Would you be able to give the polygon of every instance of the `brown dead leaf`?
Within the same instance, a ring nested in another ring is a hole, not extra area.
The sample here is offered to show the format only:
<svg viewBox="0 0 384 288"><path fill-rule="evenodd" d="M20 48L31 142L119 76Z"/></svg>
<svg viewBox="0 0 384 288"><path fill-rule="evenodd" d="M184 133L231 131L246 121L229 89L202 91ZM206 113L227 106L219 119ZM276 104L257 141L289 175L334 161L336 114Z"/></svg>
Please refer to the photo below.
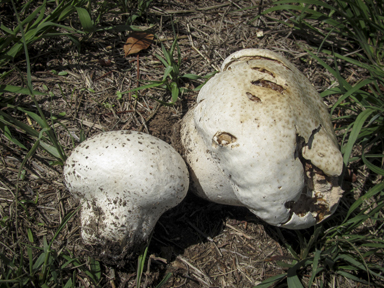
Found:
<svg viewBox="0 0 384 288"><path fill-rule="evenodd" d="M125 57L128 55L140 52L140 51L148 48L151 44L153 42L154 34L147 33L147 32L134 31L128 35L128 38L124 46Z"/></svg>

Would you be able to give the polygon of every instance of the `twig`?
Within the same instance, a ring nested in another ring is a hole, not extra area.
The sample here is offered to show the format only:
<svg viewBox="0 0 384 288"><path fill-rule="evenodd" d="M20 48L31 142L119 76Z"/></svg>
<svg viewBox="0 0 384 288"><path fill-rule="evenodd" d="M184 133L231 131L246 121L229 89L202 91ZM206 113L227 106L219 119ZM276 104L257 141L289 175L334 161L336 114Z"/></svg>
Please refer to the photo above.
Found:
<svg viewBox="0 0 384 288"><path fill-rule="evenodd" d="M163 15L164 14L180 14L193 13L201 11L206 11L219 8L225 7L233 4L232 2L228 2L223 4L206 7L202 7L202 8L197 7L196 9L184 10L163 10L159 8L155 7L152 8L155 8L151 10L155 10L154 13L157 14Z"/></svg>
<svg viewBox="0 0 384 288"><path fill-rule="evenodd" d="M239 235L244 237L248 239L252 239L254 238L246 234L234 227L227 223L225 223L225 226L233 230L239 234Z"/></svg>
<svg viewBox="0 0 384 288"><path fill-rule="evenodd" d="M179 260L185 264L193 270L197 281L198 281L207 286L210 286L211 282L209 276L193 265L186 260L186 259L179 255L177 258ZM205 280L201 279L204 278L205 278Z"/></svg>
<svg viewBox="0 0 384 288"><path fill-rule="evenodd" d="M142 131L144 127L144 125L147 131L147 133L149 133L147 128L146 126L146 122L150 121L154 116L157 112L160 107L160 104L157 104L156 108L154 110L147 118L148 119L144 119L145 118L138 113L143 119L143 124L140 127L138 131Z"/></svg>
<svg viewBox="0 0 384 288"><path fill-rule="evenodd" d="M208 62L211 67L212 67L217 71L221 70L216 66L217 65L212 64L212 62L199 51L194 45L192 38L190 28L188 23L187 25L188 32L188 36L190 43L191 47L204 59Z"/></svg>
<svg viewBox="0 0 384 288"><path fill-rule="evenodd" d="M206 239L211 242L213 242L213 239L209 236L196 227L195 225L188 221L186 222L196 231L200 234Z"/></svg>
<svg viewBox="0 0 384 288"><path fill-rule="evenodd" d="M93 80L95 81L92 82L95 82L99 80L104 78L113 72L114 71L110 71L101 76Z"/></svg>

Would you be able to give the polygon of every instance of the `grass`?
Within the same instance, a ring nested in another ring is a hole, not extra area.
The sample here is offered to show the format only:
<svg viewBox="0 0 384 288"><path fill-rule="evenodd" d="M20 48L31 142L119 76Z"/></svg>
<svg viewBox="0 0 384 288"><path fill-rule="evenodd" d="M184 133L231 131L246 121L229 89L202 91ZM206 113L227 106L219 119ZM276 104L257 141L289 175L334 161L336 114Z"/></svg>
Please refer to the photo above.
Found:
<svg viewBox="0 0 384 288"><path fill-rule="evenodd" d="M316 227L312 235L305 237L298 231L297 236L300 241L299 253L287 245L294 260L289 263L283 262L276 263L287 268L287 272L265 280L258 287L269 287L277 282L286 281L287 287L303 287L305 273L309 271L309 280L305 283L309 288L314 283L315 277L319 275L335 277L337 275L368 285L380 285L384 279L384 269L377 259L383 259L384 242L382 233L384 198L382 178L384 176L382 146L384 130L383 114L384 104L384 51L383 47L384 41L384 3L380 1L336 1L331 5L322 1L300 0L295 6L289 1L276 1L273 7L264 11L263 15L272 19L271 13L282 12L289 14L287 21L280 22L306 35L321 40L320 46L306 49L310 56L321 64L335 78L335 86L321 93L322 97L336 96L337 100L331 109L334 121L339 124L337 129L341 139L341 149L346 167L352 162L363 162L377 180L368 191L349 207L346 213L335 217L343 218L342 223L325 230L325 224ZM341 64L364 68L368 74L352 86L343 76L339 68ZM278 234L281 240L286 243L283 235L279 229ZM372 223L369 229L361 229L368 223ZM357 154L356 146L362 147ZM320 282L321 287L327 284ZM344 45L346 39L349 45Z"/></svg>
<svg viewBox="0 0 384 288"><path fill-rule="evenodd" d="M121 98L123 94L135 92L146 89L155 88L161 88L170 93L171 97L170 102L163 101L158 99L153 99L164 105L174 105L178 99L182 96L187 89L182 87L183 79L197 80L202 78L208 79L214 74L210 74L204 77L199 76L194 74L188 74L180 75L180 67L182 62L180 49L177 41L178 41L176 36L169 51L168 51L162 43L161 45L163 56L155 54L156 58L164 65L164 72L163 77L161 81L153 81L149 84L145 85L123 92L117 92L117 97ZM203 86L201 85L194 90L197 91ZM177 57L178 58L174 59L174 54L176 53Z"/></svg>
<svg viewBox="0 0 384 288"><path fill-rule="evenodd" d="M307 35L315 44L306 48L310 57L322 65L333 77L335 82L332 88L321 93L324 98L337 98L330 110L339 135L345 165L360 162L366 166L375 180L367 184L367 191L354 203L342 202L336 216L324 224L316 226L313 230L290 232L275 228L276 236L284 243L288 243L287 237L295 237L298 241L298 247L286 246L292 257L288 260L275 260L286 272L265 280L256 287L269 287L278 283L293 287L309 287L315 283L322 287L328 285L334 277L342 276L347 279L367 285L383 285L384 269L377 260L383 258L384 242L382 232L383 225L384 187L382 180L384 175L382 142L384 129L383 117L384 105L384 16L384 5L382 1L365 0L345 1L335 0L332 6L322 1L299 0L294 6L291 1L276 1L273 7L263 12L263 16L275 21L273 13L284 13L288 18L280 23L291 27L299 35ZM63 165L66 155L52 126L59 121L54 115L47 115L41 108L36 98L48 94L33 90L30 59L28 51L36 42L49 37L68 37L80 50L82 37L92 37L92 32L123 28L128 26L101 27L105 13L125 14L126 25L132 25L136 20L145 16L152 1L135 1L123 0L119 2L64 1L45 1L35 8L33 0L22 4L12 4L18 18L18 25L14 27L2 23L0 28L5 36L0 39L0 68L7 70L0 76L3 80L18 67L12 63L25 54L27 77L25 86L0 85L0 129L10 142L27 152L18 173L18 179L23 180L26 162L33 157L38 149L43 149L55 159L50 165ZM72 211L62 220L51 240L44 238L42 247L38 246L30 228L25 229L30 243L17 243L17 249L11 258L0 252L0 287L32 286L39 287L51 287L55 283L63 287L75 287L78 273L84 274L95 287L102 279L100 263L92 259L78 259L65 249L56 251L53 247L58 236L77 211ZM168 105L173 104L183 95L183 80L200 78L195 74L180 74L182 60L176 36L169 51L162 44L162 55L155 55L164 66L163 79L120 94L152 88L162 88L169 93L170 102L154 99ZM21 199L17 188L14 201L15 210L29 218L28 211L38 203ZM341 68L347 65L363 69L367 73L355 83L351 84ZM15 104L15 94L29 96L37 109L32 110ZM136 286L140 286L148 250L148 246L138 260ZM36 122L38 126L34 128L13 116L13 113L22 113ZM0 220L1 232L11 228L12 219L5 217ZM157 287L161 287L169 278L168 273ZM68 19L76 19L73 27L68 25ZM3 249L14 251L10 246Z"/></svg>
<svg viewBox="0 0 384 288"><path fill-rule="evenodd" d="M96 30L90 15L85 7L88 1L67 1L63 0L52 7L52 2L45 1L32 11L33 1L26 2L20 8L11 0L13 10L16 16L18 25L13 29L6 27L2 22L1 29L4 35L0 40L0 68L13 67L12 62L24 52L27 71L26 88L12 85L0 85L0 129L9 141L15 144L21 149L28 151L21 164L17 179L22 180L25 173L24 167L27 161L34 156L38 148L42 148L57 160L50 165L63 165L66 160L66 156L52 125L58 122L57 117L52 114L47 118L35 96L46 96L47 94L34 90L32 85L31 66L28 48L36 42L46 37L68 37L80 48L80 42L79 37L74 35L85 35ZM69 221L78 211L79 207L65 216L49 243L44 235L43 240L43 247L35 246L34 234L30 228L27 229L29 243L16 242L18 249L12 248L2 244L15 255L11 258L0 252L0 287L41 287L45 288L57 285L61 287L75 287L78 270L85 275L96 288L102 278L100 263L90 257L86 263L82 263L80 259L74 257L70 251L64 250L57 251L51 248L57 237ZM15 229L18 234L18 211L20 206L30 221L35 221L29 216L28 208L37 204L37 197L35 202L23 200L19 200L19 187L17 183L14 202L16 206ZM13 105L14 96L6 97L3 93L26 95L31 98L37 110L37 114L25 108ZM11 110L23 113L37 123L38 128L34 128L12 116ZM59 24L70 18L77 14L82 30L76 29L67 25ZM31 147L26 147L12 132L20 131L35 143ZM6 229L11 229L9 217L5 217L0 220L0 226L3 234ZM142 1L138 2L138 12L141 17L151 1ZM3 73L0 77L5 79L17 66ZM166 282L169 276L159 284ZM28 258L24 259L24 252ZM51 12L46 13L49 7ZM130 16L134 18L135 14Z"/></svg>

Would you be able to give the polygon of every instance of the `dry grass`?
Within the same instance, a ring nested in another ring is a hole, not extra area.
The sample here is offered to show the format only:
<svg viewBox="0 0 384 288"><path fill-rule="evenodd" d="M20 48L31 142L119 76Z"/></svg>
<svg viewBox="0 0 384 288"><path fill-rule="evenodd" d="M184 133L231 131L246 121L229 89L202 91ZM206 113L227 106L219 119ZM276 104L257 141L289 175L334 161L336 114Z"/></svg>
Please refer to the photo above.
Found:
<svg viewBox="0 0 384 288"><path fill-rule="evenodd" d="M243 48L267 48L282 54L299 67L319 91L324 91L336 81L324 68L312 60L304 49L319 40L301 36L273 19L285 20L284 14L264 16L249 24L259 10L238 10L250 6L250 1L154 1L147 21L140 24L142 29L154 24L152 28L158 38L147 50L125 58L123 48L128 32L97 32L83 40L80 53L67 38L41 40L30 49L34 90L48 92L52 96L38 96L38 101L46 115L56 115L62 125L54 124L58 139L68 155L80 139L104 131L125 129L140 130L158 137L170 143L173 124L177 122L195 102L198 92L193 90L204 81L187 81L181 85L189 89L173 107L160 107L154 99L169 101L170 93L160 88L136 92L138 98L133 97L135 93L127 93L119 100L116 93L130 90L149 81L160 80L164 72L162 64L154 55L162 55L160 42L170 49L176 32L181 52L181 74L189 73L204 76L218 69L224 58L233 52ZM274 228L263 223L246 210L208 203L190 194L181 205L163 215L156 228L149 250L150 259L143 277L146 287L154 287L169 270L174 275L164 287L252 287L264 279L285 272L275 261L289 261L291 257L278 237ZM0 226L0 252L10 258L25 253L25 242L42 248L44 235L49 240L53 237L64 216L76 209L78 204L67 191L62 180L62 167L49 165L54 158L39 150L25 165L25 178L18 181L17 174L26 152L8 141L4 135L0 135L0 215L4 225ZM68 223L53 243L52 249L79 257L86 268L91 266L79 236L80 228L77 214ZM102 265L101 287L135 287L136 263L132 263L122 269ZM347 190L359 195L365 192L370 186L370 176L360 163L351 166L350 178L346 178ZM76 270L76 287L89 287L94 286L84 271L69 266L62 270L71 275ZM315 279L317 284L325 280L333 287L356 287L356 284L340 276L328 275L326 279ZM15 71L0 83L23 86L25 74ZM360 72L348 64L343 71L351 83L358 81ZM28 97L16 96L15 104L34 111L33 103ZM13 112L12 116L37 128L36 122L23 114ZM17 135L26 147L31 147L33 141L18 130ZM298 243L294 232L285 231L285 236L293 247ZM110 23L118 23L120 19L107 14L104 19ZM341 206L343 211L354 199L348 195ZM26 71L22 56L15 64L22 71ZM19 193L19 200L24 202L23 206L15 202L15 193ZM262 1L261 11L271 4L266 1ZM334 103L336 99L325 98L328 104ZM63 77L51 71L67 72ZM28 236L29 230L33 238L33 244Z"/></svg>

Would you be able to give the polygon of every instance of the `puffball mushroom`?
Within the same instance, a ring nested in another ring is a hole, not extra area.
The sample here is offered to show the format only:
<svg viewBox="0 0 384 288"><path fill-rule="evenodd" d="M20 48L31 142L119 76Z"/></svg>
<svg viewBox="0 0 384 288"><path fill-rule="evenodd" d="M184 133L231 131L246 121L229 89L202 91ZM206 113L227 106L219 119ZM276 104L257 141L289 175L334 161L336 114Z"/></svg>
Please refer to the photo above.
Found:
<svg viewBox="0 0 384 288"><path fill-rule="evenodd" d="M186 195L189 184L189 176L186 164L180 155L168 144L157 138L147 134L133 131L112 131L99 134L88 139L78 146L67 160L64 167L64 176L66 185L72 194L83 201L81 209L81 234L84 244L99 246L100 258L107 262L118 261L130 256L142 244L146 242L159 218L164 212L180 203Z"/></svg>
<svg viewBox="0 0 384 288"><path fill-rule="evenodd" d="M342 173L343 161L327 108L320 96L305 76L290 62L278 54L267 50L257 49L245 49L232 54L222 63L221 71L208 81L199 93L196 106L186 114L182 121L180 132L185 158L192 174L192 188L198 195L218 203L244 206L269 224L292 229L300 229L312 226L322 221L334 212L344 191L338 186L338 177Z"/></svg>

